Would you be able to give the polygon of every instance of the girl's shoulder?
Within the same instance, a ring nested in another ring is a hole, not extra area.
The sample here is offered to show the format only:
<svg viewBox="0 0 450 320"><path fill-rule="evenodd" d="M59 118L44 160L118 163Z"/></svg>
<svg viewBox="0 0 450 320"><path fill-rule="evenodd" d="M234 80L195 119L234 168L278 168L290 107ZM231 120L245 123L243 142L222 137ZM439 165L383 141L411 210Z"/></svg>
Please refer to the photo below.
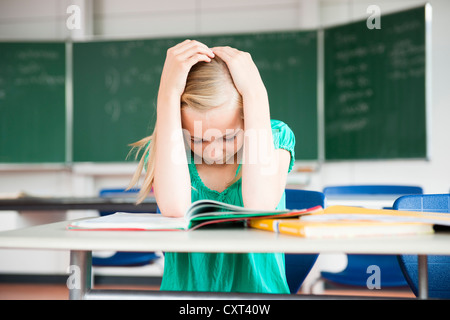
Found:
<svg viewBox="0 0 450 320"><path fill-rule="evenodd" d="M284 122L279 120L273 119L270 120L272 129L280 127L280 128L286 125L287 126Z"/></svg>
<svg viewBox="0 0 450 320"><path fill-rule="evenodd" d="M291 159L288 172L292 170L295 160L295 144L296 142L294 133L288 125L282 121L273 119L271 122L272 134L274 142L275 149L284 149L290 152L291 156Z"/></svg>
<svg viewBox="0 0 450 320"><path fill-rule="evenodd" d="M284 141L285 143L289 142L289 144L295 144L295 136L291 128L284 122L279 120L271 119L271 127L274 140L274 142L280 141Z"/></svg>
<svg viewBox="0 0 450 320"><path fill-rule="evenodd" d="M292 132L291 128L284 122L280 120L272 119L270 120L271 124L272 131L277 131L281 133Z"/></svg>

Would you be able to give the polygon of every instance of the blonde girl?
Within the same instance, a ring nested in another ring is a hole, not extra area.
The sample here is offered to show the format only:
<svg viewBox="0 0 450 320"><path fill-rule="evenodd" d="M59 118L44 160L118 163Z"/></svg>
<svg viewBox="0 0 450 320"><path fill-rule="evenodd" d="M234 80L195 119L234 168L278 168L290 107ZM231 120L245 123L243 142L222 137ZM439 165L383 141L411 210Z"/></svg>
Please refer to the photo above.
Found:
<svg viewBox="0 0 450 320"><path fill-rule="evenodd" d="M166 216L181 217L192 202L201 199L212 199L254 209L285 209L284 191L287 175L293 167L295 136L285 123L270 119L268 96L263 82L250 54L230 47L209 48L204 44L194 40L186 40L168 50L161 78L157 103L157 119L153 134L134 144L138 151L145 150L131 184L136 184L144 167L146 172L141 188L139 201L143 200L152 188L161 213ZM276 293L289 293L285 274L284 257L283 253L257 253L239 254L217 253L166 253L164 272L161 290Z"/></svg>

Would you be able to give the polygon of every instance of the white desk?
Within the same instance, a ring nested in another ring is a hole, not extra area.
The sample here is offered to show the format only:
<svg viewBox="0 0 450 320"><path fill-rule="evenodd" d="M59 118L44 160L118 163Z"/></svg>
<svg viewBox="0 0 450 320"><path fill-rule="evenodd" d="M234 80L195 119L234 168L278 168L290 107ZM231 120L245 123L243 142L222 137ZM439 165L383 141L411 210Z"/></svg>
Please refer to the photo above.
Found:
<svg viewBox="0 0 450 320"><path fill-rule="evenodd" d="M419 254L419 289L421 298L427 298L427 270L426 259L427 255L450 255L450 233L439 233L431 235L391 237L376 237L352 239L306 239L253 229L208 229L185 232L181 231L165 232L152 232L70 231L66 229L67 221L15 230L0 232L0 248L29 249L71 250L71 260L70 264L78 267L80 272L81 286L77 288L70 288L70 299L125 298L125 292L109 292L91 289L92 276L91 271L91 251L123 251L210 252L231 252L235 253L260 252L315 253L386 254ZM133 298L168 298L205 297L200 293L190 293L189 297L182 293L154 292L127 292ZM283 298L290 298L285 295L278 295ZM237 295L243 297L248 298L248 295Z"/></svg>

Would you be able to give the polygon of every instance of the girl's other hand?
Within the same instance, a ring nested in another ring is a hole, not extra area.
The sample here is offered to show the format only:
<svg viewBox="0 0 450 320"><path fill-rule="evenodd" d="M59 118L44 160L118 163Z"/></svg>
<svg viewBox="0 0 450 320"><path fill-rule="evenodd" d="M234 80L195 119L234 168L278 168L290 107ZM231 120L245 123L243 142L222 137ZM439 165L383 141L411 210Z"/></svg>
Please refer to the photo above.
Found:
<svg viewBox="0 0 450 320"><path fill-rule="evenodd" d="M242 96L244 98L250 95L266 92L266 90L258 70L250 54L230 47L215 47L211 50L224 61L227 65L236 87L239 92Z"/></svg>
<svg viewBox="0 0 450 320"><path fill-rule="evenodd" d="M164 93L180 97L184 91L188 74L192 66L201 61L210 62L213 57L215 56L212 50L202 43L194 40L186 40L168 49L161 77L160 89L160 93L164 92Z"/></svg>

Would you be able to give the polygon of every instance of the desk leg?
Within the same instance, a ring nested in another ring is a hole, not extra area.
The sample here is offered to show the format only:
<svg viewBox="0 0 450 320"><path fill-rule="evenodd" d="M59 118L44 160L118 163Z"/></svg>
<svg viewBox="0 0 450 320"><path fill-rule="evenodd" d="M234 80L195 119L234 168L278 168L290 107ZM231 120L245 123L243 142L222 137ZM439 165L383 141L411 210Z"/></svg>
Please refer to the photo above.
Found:
<svg viewBox="0 0 450 320"><path fill-rule="evenodd" d="M419 299L428 299L428 272L427 255L418 255L418 287Z"/></svg>
<svg viewBox="0 0 450 320"><path fill-rule="evenodd" d="M85 295L91 290L92 284L92 251L82 251L72 250L70 253L70 267L72 273L67 283L69 290L69 300L79 300L84 299Z"/></svg>

